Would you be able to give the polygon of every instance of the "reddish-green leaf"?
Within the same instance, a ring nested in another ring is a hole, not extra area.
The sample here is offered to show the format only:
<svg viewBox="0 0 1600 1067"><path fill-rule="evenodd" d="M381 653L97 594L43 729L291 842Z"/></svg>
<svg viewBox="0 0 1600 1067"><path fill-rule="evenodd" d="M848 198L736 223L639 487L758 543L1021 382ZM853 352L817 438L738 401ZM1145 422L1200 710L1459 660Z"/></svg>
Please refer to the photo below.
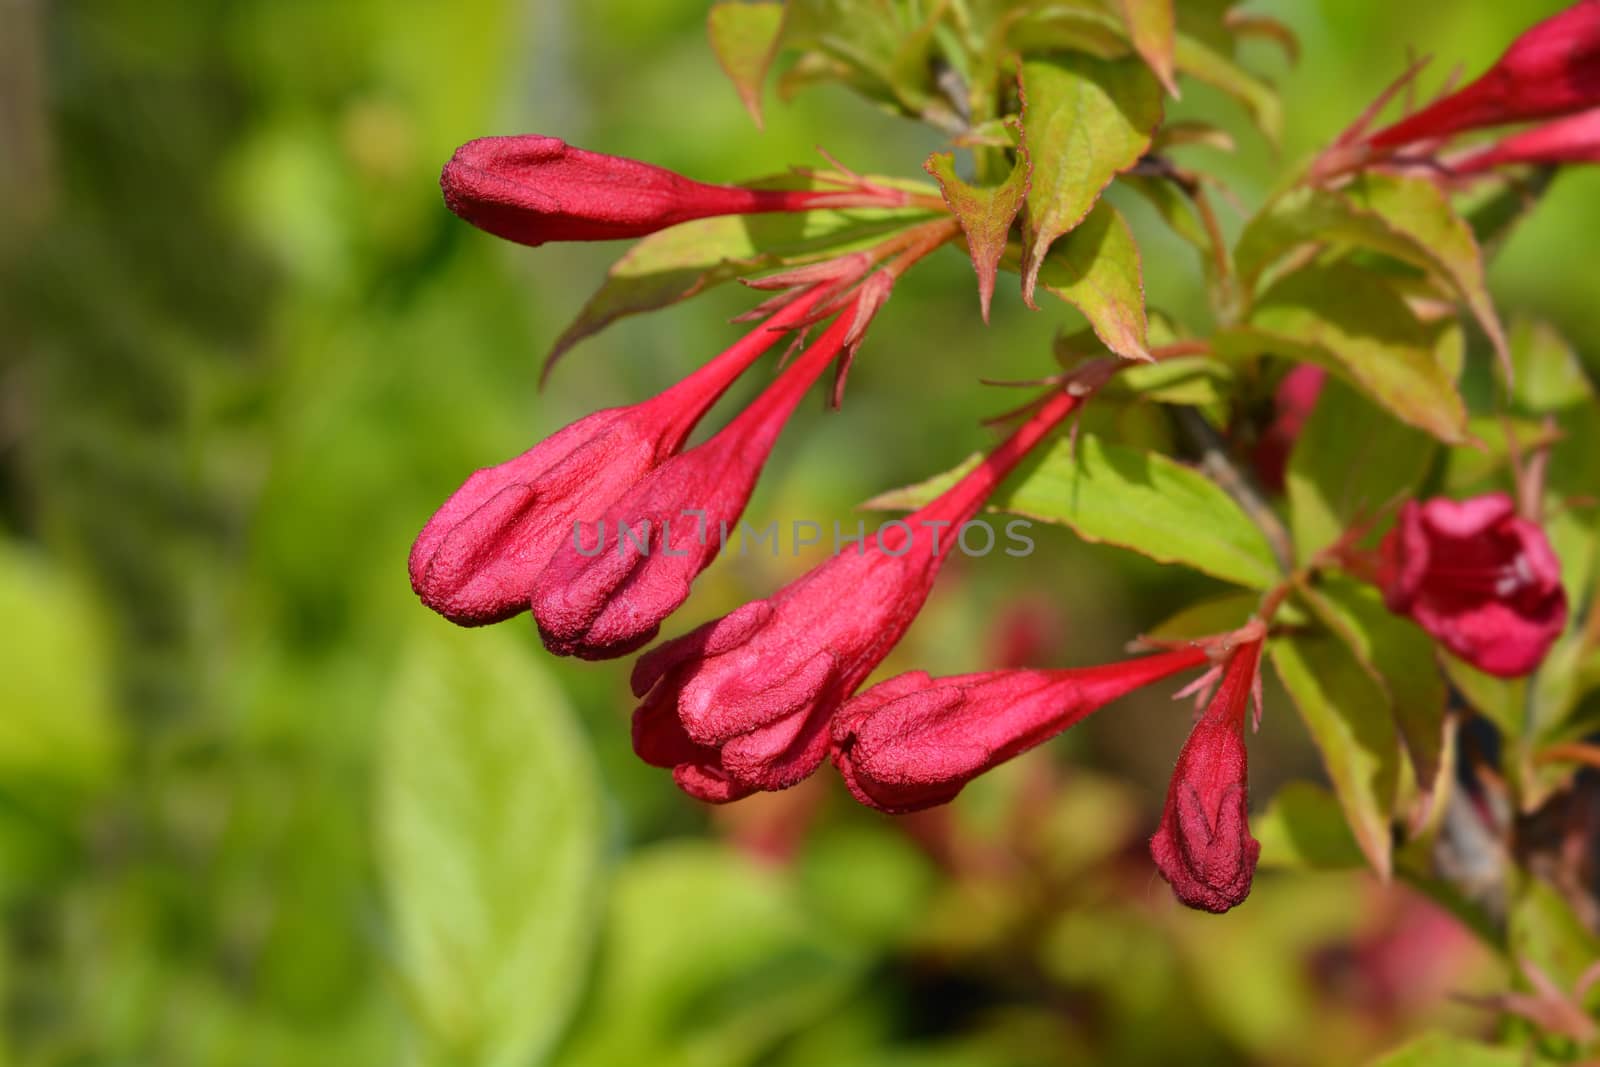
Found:
<svg viewBox="0 0 1600 1067"><path fill-rule="evenodd" d="M1286 636L1271 643L1271 659L1320 752L1352 832L1371 866L1381 877L1388 878L1392 865L1391 825L1398 792L1400 765L1400 746L1384 692L1340 640L1329 634L1304 633Z"/></svg>
<svg viewBox="0 0 1600 1067"><path fill-rule="evenodd" d="M1018 143L1016 165L1003 183L993 187L976 187L961 180L955 173L953 153L932 153L923 168L938 181L945 200L961 225L978 279L982 318L988 322L997 269L1005 252L1011 227L1022 207L1028 192L1031 168L1025 136Z"/></svg>
<svg viewBox="0 0 1600 1067"><path fill-rule="evenodd" d="M1452 379L1437 357L1435 330L1421 321L1402 297L1379 276L1344 264L1301 269L1277 282L1257 302L1248 327L1220 331L1213 340L1217 353L1231 357L1273 355L1319 364L1353 384L1400 419L1452 444L1466 441L1466 409Z"/></svg>
<svg viewBox="0 0 1600 1067"><path fill-rule="evenodd" d="M1096 205L1087 219L1056 243L1040 265L1038 282L1045 290L1076 307L1087 318L1096 335L1110 350L1127 359L1150 360L1146 339L1147 323L1140 253L1129 227L1118 211L1107 202Z"/></svg>
<svg viewBox="0 0 1600 1067"><path fill-rule="evenodd" d="M1027 138L1031 148L1033 173L1026 204L1022 283L1025 300L1033 307L1033 292L1046 256L1055 240L1085 220L1112 178L1135 164L1150 147L1151 137L1162 116L1161 89L1146 65L1133 59L1106 61L1082 56L1025 62L1022 69L1022 91L1026 101Z"/></svg>
<svg viewBox="0 0 1600 1067"><path fill-rule="evenodd" d="M1146 62L1168 92L1176 99L1180 95L1175 79L1174 58L1176 19L1173 0L1116 0L1116 5L1126 24L1134 48Z"/></svg>
<svg viewBox="0 0 1600 1067"><path fill-rule="evenodd" d="M747 3L736 0L725 0L710 6L707 23L708 35L713 52L738 93L741 100L758 128L763 126L761 96L763 83L777 48L784 12L782 2Z"/></svg>

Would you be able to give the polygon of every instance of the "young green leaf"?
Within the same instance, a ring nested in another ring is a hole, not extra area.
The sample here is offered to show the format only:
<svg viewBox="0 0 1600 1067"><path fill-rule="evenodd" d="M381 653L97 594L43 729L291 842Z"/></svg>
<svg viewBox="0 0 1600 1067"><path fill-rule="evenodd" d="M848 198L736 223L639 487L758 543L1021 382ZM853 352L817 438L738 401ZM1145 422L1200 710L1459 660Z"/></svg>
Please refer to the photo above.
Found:
<svg viewBox="0 0 1600 1067"><path fill-rule="evenodd" d="M502 1066L539 1062L565 1026L584 987L595 926L603 836L602 799L587 747L561 693L524 647L508 633L433 627L410 648L392 691L379 770L378 825L379 866L392 913L402 978L429 1040L443 1061Z"/></svg>
<svg viewBox="0 0 1600 1067"><path fill-rule="evenodd" d="M1081 55L1026 62L1022 66L1021 89L1026 101L1027 136L1032 156L1032 181L1026 204L1022 281L1023 295L1030 307L1034 306L1033 293L1045 256L1056 239L1084 221L1113 177L1133 166L1149 148L1152 134L1162 118L1161 90L1147 66L1133 59L1105 61Z"/></svg>
<svg viewBox="0 0 1600 1067"><path fill-rule="evenodd" d="M1110 203L1096 204L1088 218L1055 243L1038 268L1038 285L1079 310L1088 320L1096 336L1109 349L1127 359L1151 361L1146 342L1147 320L1139 249L1127 222Z"/></svg>
<svg viewBox="0 0 1600 1067"><path fill-rule="evenodd" d="M1271 86L1191 35L1180 32L1175 41L1175 62L1177 70L1217 89L1238 101L1251 116L1257 127L1270 144L1276 147L1281 139L1283 123L1282 105L1276 92Z"/></svg>
<svg viewBox="0 0 1600 1067"><path fill-rule="evenodd" d="M1006 249L1010 231L1028 193L1031 169L1025 135L1019 140L1015 167L999 186L980 188L964 182L955 174L953 153L932 153L923 167L939 184L946 202L962 227L979 284L980 305L983 321L988 322L997 269Z"/></svg>
<svg viewBox="0 0 1600 1067"><path fill-rule="evenodd" d="M1374 518L1413 489L1427 472L1436 449L1430 437L1396 420L1340 381L1327 381L1295 445L1285 476L1296 556L1302 564L1338 540L1356 519Z"/></svg>
<svg viewBox="0 0 1600 1067"><path fill-rule="evenodd" d="M1306 870L1342 870L1362 867L1366 861L1336 798L1320 786L1307 782L1289 782L1278 790L1261 816L1252 819L1252 831L1262 847L1259 860L1262 866Z"/></svg>
<svg viewBox="0 0 1600 1067"><path fill-rule="evenodd" d="M1002 487L992 499L992 509L1071 527L1083 540L1108 543L1131 549L1159 562L1183 564L1220 579L1250 588L1266 589L1280 578L1265 537L1224 491L1200 473L1160 455L1106 443L1089 434L1081 434L1075 446L1061 440L1042 456L1025 464L1022 473ZM976 460L921 483L878 496L862 506L885 509L917 508L951 486Z"/></svg>
<svg viewBox="0 0 1600 1067"><path fill-rule="evenodd" d="M1382 278L1342 263L1326 267L1306 267L1278 281L1256 302L1248 327L1219 331L1213 342L1218 353L1236 358L1263 355L1275 355L1320 365L1355 385L1398 418L1450 444L1466 442L1466 408L1452 380L1436 356L1433 332Z"/></svg>
<svg viewBox="0 0 1600 1067"><path fill-rule="evenodd" d="M1372 868L1384 879L1390 875L1392 846L1391 828L1398 791L1400 768L1400 746L1385 694L1341 641L1329 634L1292 634L1273 642L1269 652L1276 668L1320 752L1352 832Z"/></svg>
<svg viewBox="0 0 1600 1067"><path fill-rule="evenodd" d="M761 95L763 83L777 48L784 15L784 5L774 0L752 3L735 0L723 0L712 5L708 13L707 29L712 50L757 127L763 127Z"/></svg>

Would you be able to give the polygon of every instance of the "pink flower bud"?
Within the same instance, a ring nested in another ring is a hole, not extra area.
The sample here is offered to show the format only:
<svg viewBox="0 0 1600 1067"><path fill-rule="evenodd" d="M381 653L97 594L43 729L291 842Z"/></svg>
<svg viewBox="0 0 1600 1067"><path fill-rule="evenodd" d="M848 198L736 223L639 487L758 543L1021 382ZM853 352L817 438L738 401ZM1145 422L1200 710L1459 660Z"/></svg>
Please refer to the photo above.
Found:
<svg viewBox="0 0 1600 1067"><path fill-rule="evenodd" d="M1222 914L1248 897L1260 848L1248 829L1247 753L1243 733L1246 711L1258 683L1257 674L1262 641L1259 637L1242 643L1227 657L1220 685L1182 749L1170 783L1160 826L1150 842L1152 858L1180 901L1193 908Z"/></svg>
<svg viewBox="0 0 1600 1067"><path fill-rule="evenodd" d="M1044 435L1079 405L1085 389L1055 394L1003 444L937 500L868 538L857 552L848 547L766 599L752 603L658 647L640 659L633 673L634 694L644 698L634 717L634 750L649 763L673 768L678 785L703 800L718 802L791 785L813 772L827 754L830 717L899 641L921 608L962 524L971 518L998 483Z"/></svg>
<svg viewBox="0 0 1600 1067"><path fill-rule="evenodd" d="M933 680L924 672L905 673L864 691L846 703L832 721L832 756L851 792L864 804L896 815L952 801L968 781L1069 728L1109 702L1167 676L1209 662L1205 650L1197 646L1098 667L1066 670L1003 670Z"/></svg>
<svg viewBox="0 0 1600 1067"><path fill-rule="evenodd" d="M1542 528L1516 514L1512 499L1504 493L1493 493L1458 502L1443 498L1404 504L1396 524L1382 541L1378 582L1390 611L1410 617L1451 652L1481 670L1502 677L1517 677L1533 672L1566 625L1567 604L1558 561Z"/></svg>
<svg viewBox="0 0 1600 1067"><path fill-rule="evenodd" d="M864 326L858 313L881 304L875 293L888 284L889 276L881 272L882 286L869 281L873 295L856 296L820 338L767 391L709 441L667 460L615 500L591 531L576 527L535 583L533 611L548 650L598 660L627 654L652 640L662 622L687 599L693 579L713 561L729 531L737 525L768 456L785 423L809 387Z"/></svg>
<svg viewBox="0 0 1600 1067"><path fill-rule="evenodd" d="M449 210L488 233L533 247L549 241L590 241L639 237L690 220L724 215L800 211L832 207L894 207L908 202L904 192L865 184L841 190L770 190L700 183L663 168L635 160L585 151L552 137L525 135L476 139L460 147L441 172L441 187Z"/></svg>
<svg viewBox="0 0 1600 1067"><path fill-rule="evenodd" d="M1370 136L1369 143L1377 147L1394 148L1421 141L1437 140L1467 130L1569 114L1600 105L1600 0L1583 0L1525 31L1485 75L1412 115Z"/></svg>
<svg viewBox="0 0 1600 1067"><path fill-rule="evenodd" d="M684 380L646 403L596 412L568 426L516 458L475 472L429 520L414 543L408 564L413 588L425 604L459 625L479 625L502 621L528 608L535 580L559 548L573 537L574 524L591 521L648 472L676 452L701 417L734 380L781 337L784 329L799 322L826 291L819 289L807 293Z"/></svg>
<svg viewBox="0 0 1600 1067"><path fill-rule="evenodd" d="M1478 173L1499 166L1521 164L1551 165L1600 162L1600 106L1584 112L1530 129L1504 139L1483 150L1450 164L1450 170L1458 174Z"/></svg>

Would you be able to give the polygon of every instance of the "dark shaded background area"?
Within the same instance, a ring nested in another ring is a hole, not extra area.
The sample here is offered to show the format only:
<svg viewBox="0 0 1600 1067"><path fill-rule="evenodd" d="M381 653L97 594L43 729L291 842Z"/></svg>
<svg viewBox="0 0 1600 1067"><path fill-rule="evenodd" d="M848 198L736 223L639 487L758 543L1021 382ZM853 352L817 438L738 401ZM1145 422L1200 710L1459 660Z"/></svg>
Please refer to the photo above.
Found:
<svg viewBox="0 0 1600 1067"><path fill-rule="evenodd" d="M539 361L620 247L511 248L458 223L439 203L436 172L456 145L480 134L537 131L713 180L740 180L811 160L817 143L859 170L917 176L931 136L832 88L769 107L767 132L754 130L703 43L703 5L655 0L447 4L0 0L0 618L0 909L0 1065L528 1063L543 1050L560 1063L942 1065L1217 1062L1348 1064L1433 1022L1481 1030L1488 1020L1443 995L1493 984L1496 965L1417 898L1351 876L1263 877L1248 906L1221 921L1175 909L1142 852L1188 717L1158 693L1128 702L969 791L951 810L899 823L854 808L831 774L790 793L708 813L628 750L626 668L550 661L526 621L463 637L415 603L405 580L405 551L427 515L473 468L502 460L584 412L648 396L732 341L747 296L733 287L585 342L537 393ZM806 404L780 443L749 516L853 523L857 501L946 468L987 441L978 421L1017 401L976 381L1047 373L1053 332L1078 325L1065 307L1029 314L1003 280L991 328L980 325L969 264L948 251L911 274L872 330L841 413ZM1204 581L1040 527L1036 554L954 566L887 669L975 670L1019 633L1046 665L1091 664L1212 587ZM465 883L455 899L472 934L425 968L408 951L406 790L425 812L452 811L451 784L405 777L407 702L435 682L460 701L465 732L503 704L576 725L564 774L540 779L537 761L473 764L471 744L501 751L493 730L438 757L483 791L480 859L526 850L527 866ZM1306 60L1293 70L1268 48L1248 56L1283 85L1290 160L1323 143L1405 64L1407 44L1474 72L1551 5L1324 3L1265 5L1301 31ZM1600 173L1566 173L1494 265L1497 298L1560 323L1588 359L1600 350L1592 239L1600 229ZM764 594L820 557L725 559L707 574L669 633ZM1193 257L1132 202L1152 304L1197 319L1204 307ZM1275 172L1270 154L1226 101L1196 85L1178 111L1219 117L1238 133L1235 159L1189 149L1254 206ZM1271 701L1252 750L1258 807L1282 781L1321 773L1287 701ZM531 950L499 935L495 920L550 907L542 882L577 870L582 902ZM434 985L471 990L488 975L507 984L445 1012Z"/></svg>

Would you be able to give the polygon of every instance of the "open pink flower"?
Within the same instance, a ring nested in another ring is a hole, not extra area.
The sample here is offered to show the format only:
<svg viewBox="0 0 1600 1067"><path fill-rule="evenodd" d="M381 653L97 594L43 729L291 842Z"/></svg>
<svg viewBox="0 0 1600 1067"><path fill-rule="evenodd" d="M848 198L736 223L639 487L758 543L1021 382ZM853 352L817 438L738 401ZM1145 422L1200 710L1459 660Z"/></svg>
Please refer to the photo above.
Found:
<svg viewBox="0 0 1600 1067"><path fill-rule="evenodd" d="M1492 493L1459 502L1443 498L1404 504L1396 524L1382 541L1378 582L1390 610L1413 619L1451 652L1487 673L1516 678L1534 671L1567 623L1567 601L1560 579L1560 565L1542 528L1517 515L1512 499L1505 493Z"/></svg>
<svg viewBox="0 0 1600 1067"><path fill-rule="evenodd" d="M921 671L899 675L860 693L841 708L832 725L832 757L852 793L863 803L890 813L905 813L951 801L970 780L1069 728L1103 706L1136 689L1177 672L1205 664L1210 659L1204 648L1194 646L1103 666L1058 670L1003 670L936 679Z"/></svg>
<svg viewBox="0 0 1600 1067"><path fill-rule="evenodd" d="M524 135L480 138L461 146L444 168L440 179L446 205L457 215L488 233L532 247L551 241L591 241L639 237L689 220L725 215L799 211L840 207L896 207L908 202L905 192L864 183L832 190L753 189L697 182L671 171L635 160L581 150L551 136Z"/></svg>
<svg viewBox="0 0 1600 1067"><path fill-rule="evenodd" d="M1581 113L1541 125L1506 138L1449 165L1450 170L1458 174L1471 174L1506 165L1525 164L1551 165L1600 162L1600 106Z"/></svg>
<svg viewBox="0 0 1600 1067"><path fill-rule="evenodd" d="M1473 82L1369 137L1367 142L1378 148L1394 148L1422 141L1436 141L1463 131L1569 114L1600 105L1600 0L1583 0L1526 30L1490 69Z"/></svg>
<svg viewBox="0 0 1600 1067"><path fill-rule="evenodd" d="M713 438L664 462L616 499L590 531L576 527L570 540L563 543L535 584L533 611L546 647L552 652L599 660L627 654L652 640L662 622L687 599L693 579L714 560L728 531L737 525L773 445L801 398L837 355L858 342L873 314L886 298L893 279L882 270L867 280L825 333L758 398Z"/></svg>
<svg viewBox="0 0 1600 1067"><path fill-rule="evenodd" d="M704 800L724 803L754 791L786 788L812 773L827 754L830 717L899 641L921 608L962 524L971 519L988 495L1040 439L1080 404L1089 387L1055 393L1001 446L935 501L870 537L855 552L847 548L764 600L756 601L652 650L637 662L633 675L634 694L644 698L634 717L634 750L649 763L672 768L679 787Z"/></svg>
<svg viewBox="0 0 1600 1067"><path fill-rule="evenodd" d="M781 337L784 329L800 322L826 291L818 289L805 293L689 377L650 400L632 406L601 410L565 427L518 457L474 473L428 521L413 545L408 563L413 588L426 605L460 625L481 625L505 620L528 608L535 580L559 548L571 538L575 523L593 519L648 472L676 452L701 417L734 380Z"/></svg>
<svg viewBox="0 0 1600 1067"><path fill-rule="evenodd" d="M1241 903L1249 894L1260 847L1248 829L1248 784L1247 753L1243 733L1248 704L1256 690L1263 633L1242 641L1225 659L1221 682L1182 749L1170 783L1160 826L1150 842L1152 858L1180 901L1190 907L1220 914Z"/></svg>

